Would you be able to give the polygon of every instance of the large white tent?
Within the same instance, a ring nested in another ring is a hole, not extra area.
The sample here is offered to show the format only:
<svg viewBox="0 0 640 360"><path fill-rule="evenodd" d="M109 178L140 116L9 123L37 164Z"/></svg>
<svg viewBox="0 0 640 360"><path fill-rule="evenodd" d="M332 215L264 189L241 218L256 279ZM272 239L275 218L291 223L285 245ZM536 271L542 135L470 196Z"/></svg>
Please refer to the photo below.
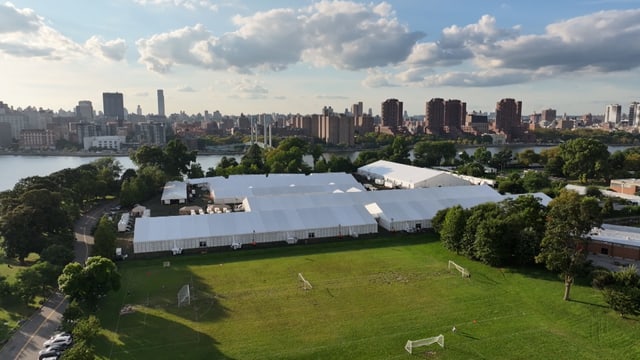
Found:
<svg viewBox="0 0 640 360"><path fill-rule="evenodd" d="M364 187L351 175L346 173L315 173L310 175L298 174L241 175L232 175L227 178L223 177L217 177L198 179L200 183L207 182L214 204L235 204L240 203L248 196L257 196L291 194L332 193L336 191L365 191Z"/></svg>
<svg viewBox="0 0 640 360"><path fill-rule="evenodd" d="M169 251L174 248L192 249L243 244L275 242L293 239L303 239L333 237L364 234L377 233L378 226L374 218L361 206L346 206L282 209L257 212L248 212L145 218L136 218L134 238L134 253Z"/></svg>
<svg viewBox="0 0 640 360"><path fill-rule="evenodd" d="M514 195L503 196L488 185L422 188L379 191L365 191L349 174L315 174L310 176L298 175L268 176L276 180L269 180L264 176L238 176L225 178L209 178L201 183L211 185L210 192L223 192L225 201L241 203L245 212L145 218L136 219L134 238L134 253L169 251L174 248L195 249L240 244L288 241L296 239L325 238L376 233L380 227L390 231L412 231L430 228L432 219L439 210L458 205L468 208L487 202L499 202ZM546 204L550 199L543 194L535 194Z"/></svg>
<svg viewBox="0 0 640 360"><path fill-rule="evenodd" d="M358 168L357 173L370 179L381 179L387 187L394 188L403 188L407 189L431 187L441 187L470 185L470 182L450 173L444 171L418 167L396 163L384 160L380 160Z"/></svg>

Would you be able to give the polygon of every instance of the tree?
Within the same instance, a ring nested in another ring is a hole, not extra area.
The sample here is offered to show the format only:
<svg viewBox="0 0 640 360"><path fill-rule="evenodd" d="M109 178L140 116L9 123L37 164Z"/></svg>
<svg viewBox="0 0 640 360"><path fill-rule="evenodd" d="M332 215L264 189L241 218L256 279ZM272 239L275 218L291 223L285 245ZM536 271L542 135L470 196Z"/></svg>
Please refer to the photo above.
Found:
<svg viewBox="0 0 640 360"><path fill-rule="evenodd" d="M465 228L465 224L468 216L463 208L459 205L458 205L448 209L440 229L440 238L444 246L448 249L454 251L459 254L463 249L462 239Z"/></svg>
<svg viewBox="0 0 640 360"><path fill-rule="evenodd" d="M103 216L99 222L94 233L94 245L92 249L92 255L105 257L111 259L114 257L115 253L117 236L116 233L116 224L106 216Z"/></svg>
<svg viewBox="0 0 640 360"><path fill-rule="evenodd" d="M550 187L551 183L548 177L544 174L540 172L536 171L526 171L522 178L522 186L524 187L525 191L531 193L543 190Z"/></svg>
<svg viewBox="0 0 640 360"><path fill-rule="evenodd" d="M565 190L549 203L549 209L545 231L540 247L540 252L536 257L536 262L544 264L549 270L557 272L563 277L565 286L564 300L570 300L570 290L576 276L583 270L587 263L587 246L590 239L588 235L593 228L601 225L600 207L596 199L589 197L582 197L573 191Z"/></svg>
<svg viewBox="0 0 640 360"><path fill-rule="evenodd" d="M489 165L500 170L501 171L509 164L513 157L511 149L505 148L500 151L494 154L489 161Z"/></svg>
<svg viewBox="0 0 640 360"><path fill-rule="evenodd" d="M485 147L487 146L482 146L478 148L475 151L473 155L473 159L477 162L484 165L488 165L490 160L491 160L492 156L491 152Z"/></svg>
<svg viewBox="0 0 640 360"><path fill-rule="evenodd" d="M613 310L618 312L623 317L626 315L640 315L640 277L636 265L631 265L617 272L606 271L595 276L593 280L593 286L603 291L602 292L605 300Z"/></svg>
<svg viewBox="0 0 640 360"><path fill-rule="evenodd" d="M75 341L74 340L74 344L62 354L61 360L95 360L96 356L94 347L83 340Z"/></svg>
<svg viewBox="0 0 640 360"><path fill-rule="evenodd" d="M608 167L608 162L610 155L607 145L599 141L592 138L577 138L579 139L570 140L560 145L560 154L564 163L562 167L563 174L568 178L579 179L584 182L589 179L596 179L607 175Z"/></svg>
<svg viewBox="0 0 640 360"><path fill-rule="evenodd" d="M455 143L448 141L421 141L416 143L413 149L414 153L413 166L426 167L438 166L444 163L451 163L455 157L456 153Z"/></svg>
<svg viewBox="0 0 640 360"><path fill-rule="evenodd" d="M54 265L58 266L62 269L66 265L74 260L75 255L72 249L66 246L59 244L54 244L49 246L42 251L40 255L40 260L49 262Z"/></svg>
<svg viewBox="0 0 640 360"><path fill-rule="evenodd" d="M96 309L99 299L104 296L110 291L117 291L120 287L120 275L117 270L115 263L111 260L100 256L94 256L88 258L84 267L78 263L70 263L63 269L62 273L58 279L58 283L61 291L72 300L77 301L88 309L92 311Z"/></svg>
<svg viewBox="0 0 640 360"><path fill-rule="evenodd" d="M179 178L189 173L190 165L196 161L197 151L189 151L185 144L176 138L167 143L164 149L164 162L161 167L169 178Z"/></svg>
<svg viewBox="0 0 640 360"><path fill-rule="evenodd" d="M340 172L351 173L357 170L349 158L345 156L340 156L332 155L327 163L327 165L329 172Z"/></svg>
<svg viewBox="0 0 640 360"><path fill-rule="evenodd" d="M56 282L59 272L58 268L47 262L38 262L30 267L20 270L16 276L16 289L19 296L28 304L38 295L45 297L49 291L56 287Z"/></svg>
<svg viewBox="0 0 640 360"><path fill-rule="evenodd" d="M517 154L517 158L518 160L523 166L528 167L536 163L540 163L541 159L541 156L531 149L527 149Z"/></svg>
<svg viewBox="0 0 640 360"><path fill-rule="evenodd" d="M408 142L406 138L401 136L394 137L394 139L392 144L386 147L385 146L386 160L402 164L411 164L411 161L409 157L409 146Z"/></svg>

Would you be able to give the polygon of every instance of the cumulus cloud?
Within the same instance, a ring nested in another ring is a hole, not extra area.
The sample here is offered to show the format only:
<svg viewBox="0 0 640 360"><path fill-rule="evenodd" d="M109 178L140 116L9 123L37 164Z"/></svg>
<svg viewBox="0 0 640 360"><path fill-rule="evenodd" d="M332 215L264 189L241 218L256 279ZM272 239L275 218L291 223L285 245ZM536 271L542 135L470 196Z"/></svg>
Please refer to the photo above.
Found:
<svg viewBox="0 0 640 360"><path fill-rule="evenodd" d="M308 7L296 9L282 8L257 13L250 16L237 16L232 19L237 27L235 31L216 36L200 24L138 40L136 44L141 55L139 60L151 70L158 72L167 72L175 65L189 65L216 70L234 70L245 74L257 70L282 70L293 64L303 61L319 66L331 66L341 69L355 70L398 63L406 59L416 41L425 35L419 32L412 32L405 26L400 24L388 4L362 4L349 1L321 1Z"/></svg>
<svg viewBox="0 0 640 360"><path fill-rule="evenodd" d="M477 23L461 27L455 25L444 29L438 42L417 43L395 77L404 84L417 84L427 86L447 85L452 86L495 86L525 82L573 73L606 73L637 68L640 64L640 44L636 39L640 38L640 9L604 11L574 18L548 25L543 34L521 34L521 28L517 26L512 28L499 28L494 17L487 15L481 17ZM460 65L472 68L467 72L455 71L447 72L446 68Z"/></svg>
<svg viewBox="0 0 640 360"><path fill-rule="evenodd" d="M110 60L119 61L123 60L126 52L127 47L125 40L121 39L117 39L113 40L105 41L101 38L97 36L93 36L85 42L85 48L90 51Z"/></svg>
<svg viewBox="0 0 640 360"><path fill-rule="evenodd" d="M186 85L185 86L181 86L176 89L179 92L196 92L196 90L190 86Z"/></svg>
<svg viewBox="0 0 640 360"><path fill-rule="evenodd" d="M36 15L34 11L30 9L18 9L12 4L8 2L0 6L0 33L22 32L27 33L37 31L42 21L42 19Z"/></svg>
<svg viewBox="0 0 640 360"><path fill-rule="evenodd" d="M398 86L392 82L393 75L383 72L379 70L375 69L370 69L367 71L367 75L361 84L365 87L373 88L384 87L389 87Z"/></svg>
<svg viewBox="0 0 640 360"><path fill-rule="evenodd" d="M133 0L137 3L144 6L174 6L183 7L190 10L208 9L214 11L218 11L219 6L211 1L203 0Z"/></svg>
<svg viewBox="0 0 640 360"><path fill-rule="evenodd" d="M39 16L31 9L19 9L10 3L0 4L0 46L0 52L10 56L26 58L39 58L49 60L58 60L88 57L97 55L102 58L113 60L121 60L124 56L126 45L123 39L104 41L98 37L92 37L84 44L77 43L46 24L45 19Z"/></svg>
<svg viewBox="0 0 640 360"><path fill-rule="evenodd" d="M233 98L252 99L266 99L269 92L266 88L261 85L259 81L252 79L245 78L230 84L231 92L229 96Z"/></svg>

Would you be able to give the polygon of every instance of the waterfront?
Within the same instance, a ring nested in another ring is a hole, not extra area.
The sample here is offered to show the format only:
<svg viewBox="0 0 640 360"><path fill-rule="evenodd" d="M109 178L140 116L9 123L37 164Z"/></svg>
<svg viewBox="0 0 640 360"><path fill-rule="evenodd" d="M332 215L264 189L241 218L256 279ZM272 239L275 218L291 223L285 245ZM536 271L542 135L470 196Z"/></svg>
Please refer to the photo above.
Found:
<svg viewBox="0 0 640 360"><path fill-rule="evenodd" d="M102 156L86 156L86 154L82 156L65 155L61 156L21 155L0 155L0 169L2 169L2 173L0 177L0 191L10 190L21 179L32 176L45 176L57 171L67 168L74 168L92 162ZM239 162L243 154L227 154L225 155L198 155L197 162L201 164L203 170L217 166L223 156L229 157L235 157ZM528 145L512 146L509 147L512 151L514 155L527 149L531 149L538 153L548 147L544 146ZM123 169L136 168L129 156L112 156L122 164ZM473 153L478 146L459 147L459 151L466 151L469 155L473 155ZM353 161L357 156L358 152L343 152L335 155L347 156ZM628 148L628 146L609 146L610 153ZM492 146L487 149L493 153L503 149L503 146ZM304 160L311 165L311 156L305 156ZM328 159L331 154L324 154Z"/></svg>

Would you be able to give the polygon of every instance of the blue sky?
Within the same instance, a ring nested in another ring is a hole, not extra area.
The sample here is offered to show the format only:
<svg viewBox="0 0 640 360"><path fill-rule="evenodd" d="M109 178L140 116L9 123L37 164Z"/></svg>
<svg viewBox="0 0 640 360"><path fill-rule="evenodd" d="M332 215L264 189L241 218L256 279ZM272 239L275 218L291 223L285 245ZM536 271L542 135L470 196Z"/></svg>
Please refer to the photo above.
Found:
<svg viewBox="0 0 640 360"><path fill-rule="evenodd" d="M218 110L224 114L255 113L317 113L326 105L340 111L359 101L379 114L381 102L388 98L399 98L410 115L424 113L425 102L434 97L462 99L469 110L494 111L495 103L506 96L522 100L525 114L551 107L568 114L603 113L606 104L639 101L640 52L640 0L495 1L491 0L400 0L387 2L286 0L113 0L109 1L45 0L17 1L0 3L0 100L15 107L35 106L54 109L72 109L79 100L91 100L97 110L102 108L101 92L123 92L125 105L133 113L139 104L145 114L157 112L155 89L164 89L167 112L195 113Z"/></svg>

